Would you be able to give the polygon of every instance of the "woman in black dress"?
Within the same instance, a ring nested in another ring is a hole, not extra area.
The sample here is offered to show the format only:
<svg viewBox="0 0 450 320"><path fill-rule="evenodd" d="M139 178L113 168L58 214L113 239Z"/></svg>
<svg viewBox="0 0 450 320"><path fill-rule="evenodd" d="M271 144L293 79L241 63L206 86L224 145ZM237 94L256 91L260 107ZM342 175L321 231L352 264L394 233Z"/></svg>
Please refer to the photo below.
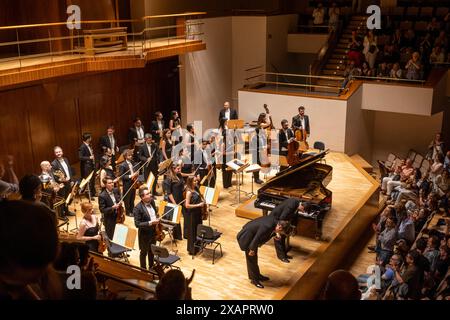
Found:
<svg viewBox="0 0 450 320"><path fill-rule="evenodd" d="M79 230L77 235L77 239L85 241L88 246L90 251L98 252L99 242L101 240L101 236L99 234L99 229L100 231L98 220L94 213L93 206L91 203L86 202L81 204L81 209L83 214L83 218L80 223Z"/></svg>
<svg viewBox="0 0 450 320"><path fill-rule="evenodd" d="M219 142L222 156L222 175L223 187L226 189L232 187L232 178L233 172L225 169L227 168L226 163L234 159L234 138L230 130L228 130L227 121L225 117L220 120L219 131L219 137L216 137L222 140Z"/></svg>
<svg viewBox="0 0 450 320"><path fill-rule="evenodd" d="M185 185L185 181L181 174L181 168L178 164L173 164L167 174L163 182L164 200L175 205L180 205L184 199L183 194ZM181 226L178 223L173 230L173 234L174 238L178 240L182 240ZM183 232L186 237L186 223L184 223L184 227ZM182 213L184 217L185 215L184 206L182 206ZM186 220L183 221L186 222Z"/></svg>
<svg viewBox="0 0 450 320"><path fill-rule="evenodd" d="M169 129L171 130L172 136L172 140L174 143L174 145L176 145L182 140L181 121L181 120L177 111L172 111L169 123Z"/></svg>
<svg viewBox="0 0 450 320"><path fill-rule="evenodd" d="M115 186L117 182L117 180L111 164L111 159L109 156L105 155L100 158L100 174L99 174L101 190L102 192L105 188L105 184L103 182L105 178L110 178L114 180Z"/></svg>
<svg viewBox="0 0 450 320"><path fill-rule="evenodd" d="M185 218L185 223L187 226L187 250L190 255L195 255L198 250L194 246L197 236L197 226L202 223L202 208L205 204L196 188L198 181L195 177L188 177L186 184L186 200L185 205L186 209Z"/></svg>
<svg viewBox="0 0 450 320"><path fill-rule="evenodd" d="M172 158L172 149L173 147L171 135L171 130L166 128L163 132L163 138L161 139L160 146L162 158L161 160L164 161Z"/></svg>

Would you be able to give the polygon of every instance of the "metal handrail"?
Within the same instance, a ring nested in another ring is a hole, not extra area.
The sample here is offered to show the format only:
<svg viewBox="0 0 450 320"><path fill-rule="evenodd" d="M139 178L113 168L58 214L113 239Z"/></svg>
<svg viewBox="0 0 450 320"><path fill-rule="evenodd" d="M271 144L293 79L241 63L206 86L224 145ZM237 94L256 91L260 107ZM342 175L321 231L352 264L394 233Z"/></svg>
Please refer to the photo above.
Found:
<svg viewBox="0 0 450 320"><path fill-rule="evenodd" d="M309 75L299 74L279 73L270 72L258 71L246 70L244 71L252 72L256 72L260 73L260 76L266 75L285 76L295 77L308 78L313 78L331 80L342 80L346 79L344 77L328 76L323 76ZM253 77L252 75L251 79ZM248 78L244 79L247 80L247 79Z"/></svg>
<svg viewBox="0 0 450 320"><path fill-rule="evenodd" d="M304 84L297 84L280 82L270 81L259 81L252 84L262 83L267 84L271 84L283 86L302 87L324 88L331 89L340 89L343 87L341 86L330 86L324 85Z"/></svg>
<svg viewBox="0 0 450 320"><path fill-rule="evenodd" d="M415 84L418 83L423 84L427 81L425 80L415 80L400 78L381 77L363 76L352 76L352 78L359 79L378 80L390 81L405 82L410 82Z"/></svg>

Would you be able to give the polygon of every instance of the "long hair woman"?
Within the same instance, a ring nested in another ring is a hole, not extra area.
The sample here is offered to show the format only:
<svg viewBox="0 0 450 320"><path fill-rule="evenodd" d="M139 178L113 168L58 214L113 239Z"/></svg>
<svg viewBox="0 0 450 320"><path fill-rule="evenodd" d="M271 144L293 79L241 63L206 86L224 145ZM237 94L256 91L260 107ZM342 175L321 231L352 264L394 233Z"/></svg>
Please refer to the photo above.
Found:
<svg viewBox="0 0 450 320"><path fill-rule="evenodd" d="M188 177L186 184L186 199L185 204L186 210L184 222L186 227L187 235L187 250L190 255L195 255L199 249L194 246L196 240L197 234L197 226L202 223L202 208L205 203L203 202L199 192L197 190L197 186L198 182L197 178L193 177Z"/></svg>

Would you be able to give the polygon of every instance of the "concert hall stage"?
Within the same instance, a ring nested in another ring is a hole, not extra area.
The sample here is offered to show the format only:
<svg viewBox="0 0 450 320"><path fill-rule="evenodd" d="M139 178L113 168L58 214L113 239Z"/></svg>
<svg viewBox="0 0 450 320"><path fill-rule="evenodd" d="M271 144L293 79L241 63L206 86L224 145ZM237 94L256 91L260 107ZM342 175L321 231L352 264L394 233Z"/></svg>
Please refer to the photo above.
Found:
<svg viewBox="0 0 450 320"><path fill-rule="evenodd" d="M212 250L207 250L193 259L187 254L186 241L179 241L177 246L173 247L181 258L177 264L188 277L192 270L196 269L195 277L192 283L192 294L194 299L207 299L220 300L225 299L313 299L326 280L327 275L338 267L346 258L351 248L366 229L378 212L378 183L349 157L342 153L331 152L326 157L326 163L333 167L332 179L327 188L333 192L332 208L327 214L323 223L323 241L314 240L314 222L302 219L303 225L299 229L299 235L290 239L293 249L289 252L293 257L290 263L284 263L277 259L272 240L260 248L258 254L261 273L270 277L270 281L264 282L265 288L260 290L251 284L247 276L245 257L236 240L236 235L248 219L236 216L235 211L237 207L234 187L227 190L221 189L218 207L213 209L210 220L212 227L223 233L219 241L222 245L223 257L217 258L213 266L212 261ZM139 255L138 244L136 240L135 250L131 253L130 262L135 265L139 265ZM251 174L245 174L244 183L241 190L251 192ZM134 228L134 220L127 216L125 224ZM170 250L172 245L167 236L163 243ZM221 173L218 169L218 186L222 186ZM242 193L241 204L249 199ZM75 219L71 217L72 228ZM255 194L259 186L255 184ZM81 210L77 210L79 217Z"/></svg>

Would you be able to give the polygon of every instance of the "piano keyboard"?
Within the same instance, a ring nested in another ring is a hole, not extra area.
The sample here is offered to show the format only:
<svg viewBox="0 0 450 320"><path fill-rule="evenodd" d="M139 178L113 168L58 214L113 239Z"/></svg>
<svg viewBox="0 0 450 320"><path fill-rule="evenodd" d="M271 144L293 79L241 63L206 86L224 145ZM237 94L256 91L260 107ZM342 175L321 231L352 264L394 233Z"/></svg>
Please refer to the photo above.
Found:
<svg viewBox="0 0 450 320"><path fill-rule="evenodd" d="M260 208L272 211L276 206L273 202L263 201L259 203ZM313 211L309 213L302 212L298 212L299 215L305 217L310 218L314 217L317 213L316 211Z"/></svg>

